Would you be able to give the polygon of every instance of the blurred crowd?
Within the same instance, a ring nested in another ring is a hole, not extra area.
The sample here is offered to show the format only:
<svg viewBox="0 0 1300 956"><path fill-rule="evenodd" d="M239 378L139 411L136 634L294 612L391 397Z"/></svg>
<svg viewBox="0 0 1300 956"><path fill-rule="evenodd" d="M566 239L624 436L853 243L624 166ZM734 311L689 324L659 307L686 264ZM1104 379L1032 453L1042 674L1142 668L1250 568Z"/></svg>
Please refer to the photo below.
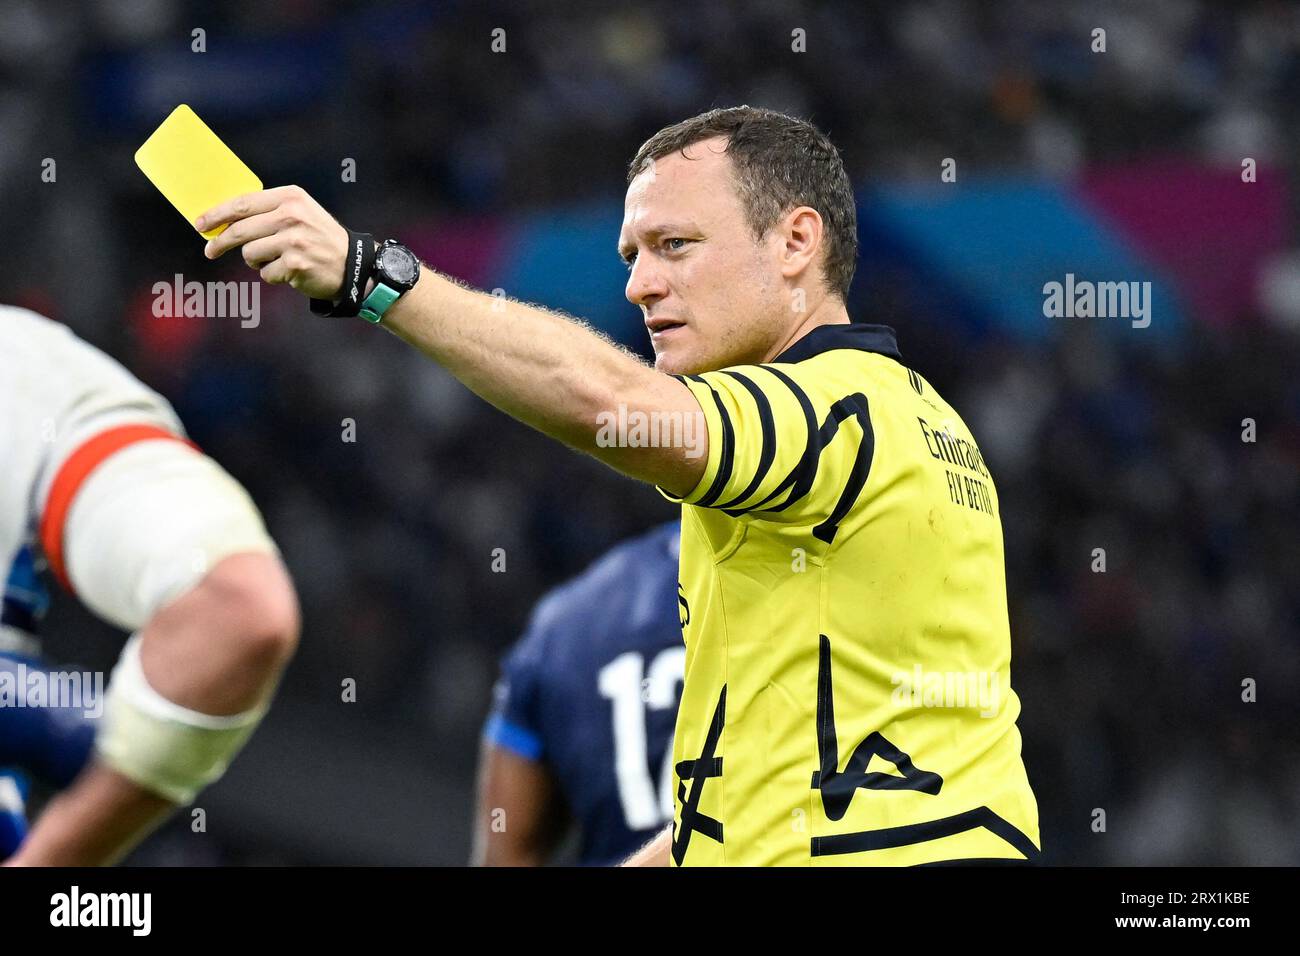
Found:
<svg viewBox="0 0 1300 956"><path fill-rule="evenodd" d="M0 0L0 212L14 239L0 253L0 298L49 313L116 356L173 402L194 438L251 490L283 550L304 601L304 639L276 714L336 710L341 679L357 680L356 734L380 750L400 737L467 802L402 825L447 834L445 863L460 862L477 737L500 652L519 634L533 601L619 540L674 514L658 495L513 423L390 336L362 324L314 319L296 294L265 286L259 328L152 316L150 287L177 271L240 279L242 263L204 264L197 241L136 170L129 157L162 114L106 120L98 105L129 64L189 54L192 28L203 27L211 57L232 37L273 59L302 37L332 53L325 81L282 75L284 101L231 92L220 128L268 184L298 181L345 221L388 233L584 201L620 203L625 165L639 143L664 125L712 106L746 102L806 115L832 135L857 183L937 175L936 157L955 156L987 172L1067 177L1085 166L1166 152L1215 164L1254 155L1296 177L1300 9L1288 3L1070 3L1063 0L797 3L533 2L207 4L169 0L70 3ZM1156 354L1076 322L1048 346L998 339L958 343L943 320L876 286L854 290L853 316L895 326L904 356L964 412L998 484L1007 549L1014 654L1027 768L1039 802L1049 863L1300 863L1300 526L1300 348L1296 330L1245 314ZM369 823L285 850L270 825L253 820L214 839L203 857L157 840L141 860L349 862ZM63 601L50 620L50 650L107 665L117 653L109 631ZM58 158L58 183L40 182L40 158ZM340 182L339 157L357 158L357 183ZM1095 27L1105 28L1106 59L1093 52ZM505 52L490 53L494 29L504 29ZM1241 700L1247 678L1257 687L1257 703Z"/></svg>

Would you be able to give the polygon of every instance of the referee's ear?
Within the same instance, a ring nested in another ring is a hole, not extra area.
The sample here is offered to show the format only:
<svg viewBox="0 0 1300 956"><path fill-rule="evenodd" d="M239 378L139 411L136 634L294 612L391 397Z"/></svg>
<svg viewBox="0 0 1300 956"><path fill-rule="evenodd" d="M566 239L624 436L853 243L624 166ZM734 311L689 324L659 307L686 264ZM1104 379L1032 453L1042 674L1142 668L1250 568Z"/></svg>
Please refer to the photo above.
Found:
<svg viewBox="0 0 1300 956"><path fill-rule="evenodd" d="M777 226L777 233L783 241L778 251L782 277L788 281L796 281L807 275L815 275L822 270L824 225L821 215L816 209L808 206L799 206L787 213Z"/></svg>

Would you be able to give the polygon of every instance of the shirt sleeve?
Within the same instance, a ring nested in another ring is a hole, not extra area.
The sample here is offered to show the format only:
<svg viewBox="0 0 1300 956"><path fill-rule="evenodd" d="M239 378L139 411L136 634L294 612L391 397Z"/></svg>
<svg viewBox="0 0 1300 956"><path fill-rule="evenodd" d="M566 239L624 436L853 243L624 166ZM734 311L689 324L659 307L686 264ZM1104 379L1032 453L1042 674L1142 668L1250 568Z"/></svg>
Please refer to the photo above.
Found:
<svg viewBox="0 0 1300 956"><path fill-rule="evenodd" d="M839 386L826 380L827 368L794 363L744 366L679 377L698 399L708 435L707 467L696 487L680 499L660 487L660 492L670 500L721 510L731 516L758 514L771 521L809 525L811 534L827 544L864 488L875 449L868 399L860 388Z"/></svg>
<svg viewBox="0 0 1300 956"><path fill-rule="evenodd" d="M544 750L540 714L541 654L539 648L540 636L533 627L508 653L501 664L501 673L493 692L493 706L484 729L484 738L490 743L508 750L523 758L534 761L542 760Z"/></svg>

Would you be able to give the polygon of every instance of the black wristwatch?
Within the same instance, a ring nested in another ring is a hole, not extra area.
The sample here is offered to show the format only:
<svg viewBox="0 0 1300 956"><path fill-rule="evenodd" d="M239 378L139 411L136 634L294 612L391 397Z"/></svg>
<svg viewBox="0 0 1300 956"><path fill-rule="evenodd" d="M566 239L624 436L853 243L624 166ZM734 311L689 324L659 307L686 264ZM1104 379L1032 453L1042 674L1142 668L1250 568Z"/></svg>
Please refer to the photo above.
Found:
<svg viewBox="0 0 1300 956"><path fill-rule="evenodd" d="M371 323L378 323L389 307L401 296L413 288L420 276L420 260L411 250L395 240L389 239L382 243L376 253L372 276L375 281L375 288L362 301L359 315Z"/></svg>

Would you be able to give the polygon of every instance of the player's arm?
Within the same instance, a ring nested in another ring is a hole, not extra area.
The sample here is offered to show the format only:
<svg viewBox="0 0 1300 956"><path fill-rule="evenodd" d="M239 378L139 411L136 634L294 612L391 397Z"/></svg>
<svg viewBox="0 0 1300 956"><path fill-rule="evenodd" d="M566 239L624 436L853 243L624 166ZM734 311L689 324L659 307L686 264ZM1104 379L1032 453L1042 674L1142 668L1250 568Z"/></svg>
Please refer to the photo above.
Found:
<svg viewBox="0 0 1300 956"><path fill-rule="evenodd" d="M602 419L625 407L628 415L658 413L697 417L701 407L691 391L673 377L656 371L583 324L555 312L472 290L426 268L416 286L388 310L382 324L444 367L484 399L523 422L630 475L684 496L697 485L705 469L707 438L697 429L695 447L601 447ZM333 299L340 289L347 249L347 232L304 191L291 185L238 197L207 212L196 224L205 231L223 222L231 225L208 244L206 253L211 259L241 245L244 259L269 283L286 283L312 298Z"/></svg>
<svg viewBox="0 0 1300 956"><path fill-rule="evenodd" d="M203 788L218 779L264 716L279 677L298 642L299 612L293 585L247 493L212 460L177 441L144 441L115 452L93 469L76 490L76 502L60 528L51 523L42 543L47 556L83 602L104 619L133 632L111 676L92 761L68 788L51 801L10 863L18 865L103 865L119 860L177 807L191 803ZM45 529L53 506L47 503Z"/></svg>
<svg viewBox="0 0 1300 956"><path fill-rule="evenodd" d="M553 776L543 762L531 759L486 739L481 747L471 864L477 866L541 866L546 863L564 835L564 811Z"/></svg>
<svg viewBox="0 0 1300 956"><path fill-rule="evenodd" d="M620 865L627 867L639 867L668 866L672 844L672 828L670 824L654 838Z"/></svg>
<svg viewBox="0 0 1300 956"><path fill-rule="evenodd" d="M477 785L472 863L481 866L540 866L547 862L564 835L570 819L559 782L548 766L543 702L545 696L548 632L540 622L539 611L535 609L525 632L501 660L501 676L493 690L493 706L483 730Z"/></svg>
<svg viewBox="0 0 1300 956"><path fill-rule="evenodd" d="M173 704L177 716L185 713L216 717L245 714L264 701L296 644L298 623L296 601L287 575L275 556L250 553L226 557L194 588L156 613L142 630L132 663L140 673L114 672L114 681L144 677L151 699ZM118 862L178 806L191 801L173 788L197 785L186 773L203 774L203 764L224 746L222 740L204 738L202 727L151 726L147 718L127 711L116 716L132 725L139 736L108 741L114 752L104 753L103 730L98 754L70 787L52 800L11 862L15 865L106 865ZM118 699L111 704L149 707L141 702Z"/></svg>

